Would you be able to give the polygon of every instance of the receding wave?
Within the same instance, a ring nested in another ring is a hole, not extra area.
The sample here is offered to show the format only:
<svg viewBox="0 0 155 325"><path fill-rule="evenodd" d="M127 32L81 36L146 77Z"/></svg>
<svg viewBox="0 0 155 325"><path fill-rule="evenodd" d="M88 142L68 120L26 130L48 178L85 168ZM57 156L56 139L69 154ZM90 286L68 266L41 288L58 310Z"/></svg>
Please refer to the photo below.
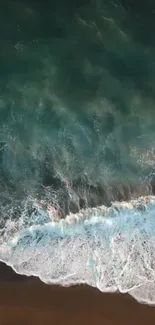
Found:
<svg viewBox="0 0 155 325"><path fill-rule="evenodd" d="M91 286L95 287L104 292L112 292L119 291L123 293L128 293L141 302L151 304L155 304L155 196L148 196L125 202L115 202L109 207L102 206L80 210L77 214L70 213L65 219L56 219L55 211L51 205L51 209L43 209L39 203L33 202L34 206L38 206L38 212L28 217L29 225L26 221L27 216L23 213L17 221L8 220L1 232L0 259L13 268L17 273L24 274L28 276L33 275L38 276L44 282L48 284L60 284L66 286L75 284L85 283Z"/></svg>

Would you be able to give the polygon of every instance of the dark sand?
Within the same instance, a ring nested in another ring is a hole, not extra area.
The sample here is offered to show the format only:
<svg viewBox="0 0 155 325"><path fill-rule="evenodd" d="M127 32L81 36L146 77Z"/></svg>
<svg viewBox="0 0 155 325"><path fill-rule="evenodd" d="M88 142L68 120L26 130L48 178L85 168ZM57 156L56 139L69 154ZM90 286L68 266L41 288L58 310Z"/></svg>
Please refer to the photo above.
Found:
<svg viewBox="0 0 155 325"><path fill-rule="evenodd" d="M111 294L104 294L95 289L84 286L80 286L67 288L63 288L58 286L48 286L42 283L38 279L28 278L14 274L10 269L2 264L0 264L0 325L55 325L80 325L98 325L102 324L107 325L139 325L155 325L155 307L151 307L139 304L127 295Z"/></svg>

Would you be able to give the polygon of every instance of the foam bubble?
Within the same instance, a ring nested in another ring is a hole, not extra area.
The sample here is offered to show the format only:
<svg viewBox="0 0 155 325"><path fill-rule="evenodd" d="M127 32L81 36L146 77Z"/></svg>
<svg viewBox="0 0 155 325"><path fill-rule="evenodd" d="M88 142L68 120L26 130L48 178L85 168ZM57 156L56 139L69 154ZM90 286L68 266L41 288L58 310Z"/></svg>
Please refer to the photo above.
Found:
<svg viewBox="0 0 155 325"><path fill-rule="evenodd" d="M155 197L151 196L149 197L144 197L128 202L114 202L110 208L103 206L96 208L82 210L76 214L71 214L63 220L57 221L48 221L51 219L44 219L45 223L33 221L31 225L26 225L20 221L16 231L10 232L12 224L8 222L5 231L5 236L3 241L0 246L0 259L13 267L16 272L21 274L38 276L43 281L48 284L60 284L66 286L79 283L85 283L95 287L104 292L111 292L118 291L131 294L136 299L141 302L151 304L155 303L154 287L155 281Z"/></svg>

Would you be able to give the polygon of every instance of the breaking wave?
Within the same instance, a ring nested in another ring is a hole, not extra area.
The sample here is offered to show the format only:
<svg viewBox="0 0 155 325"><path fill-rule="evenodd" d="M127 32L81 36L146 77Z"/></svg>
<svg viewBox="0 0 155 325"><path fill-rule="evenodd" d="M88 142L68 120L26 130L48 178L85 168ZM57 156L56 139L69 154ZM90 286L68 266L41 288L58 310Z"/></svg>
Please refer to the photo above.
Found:
<svg viewBox="0 0 155 325"><path fill-rule="evenodd" d="M96 208L81 209L77 214L70 213L65 219L60 219L56 218L56 210L51 206L45 210L39 202L36 202L31 199L31 203L35 208L30 216L26 216L25 212L21 212L21 217L17 220L8 220L1 231L0 256L1 260L12 267L17 273L24 274L28 276L33 275L37 276L44 282L48 284L60 284L65 286L84 283L97 288L104 292L113 292L118 291L124 293L128 293L140 302L151 304L155 304L155 196L148 196L132 200L128 202L116 202L112 203L111 207L100 206Z"/></svg>

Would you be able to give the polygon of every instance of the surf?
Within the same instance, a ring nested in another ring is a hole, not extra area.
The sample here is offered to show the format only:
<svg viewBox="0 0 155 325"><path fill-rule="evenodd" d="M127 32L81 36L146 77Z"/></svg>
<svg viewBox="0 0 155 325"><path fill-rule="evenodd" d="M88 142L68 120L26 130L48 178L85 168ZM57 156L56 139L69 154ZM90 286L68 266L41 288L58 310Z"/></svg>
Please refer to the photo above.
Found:
<svg viewBox="0 0 155 325"><path fill-rule="evenodd" d="M47 284L56 284L67 286L84 283L97 288L103 292L115 292L128 293L140 302L155 305L155 299L154 289L155 281L155 217L155 196L147 196L125 202L113 202L110 208L103 205L95 208L82 209L79 213L67 215L65 219L54 221L54 215L46 213L48 211L42 211L43 221L41 224L39 213L33 220L31 226L26 226L22 216L17 223L11 224L10 220L10 229L5 231L3 236L4 240L0 246L0 260L11 266L17 273L29 276L33 275L38 277Z"/></svg>

